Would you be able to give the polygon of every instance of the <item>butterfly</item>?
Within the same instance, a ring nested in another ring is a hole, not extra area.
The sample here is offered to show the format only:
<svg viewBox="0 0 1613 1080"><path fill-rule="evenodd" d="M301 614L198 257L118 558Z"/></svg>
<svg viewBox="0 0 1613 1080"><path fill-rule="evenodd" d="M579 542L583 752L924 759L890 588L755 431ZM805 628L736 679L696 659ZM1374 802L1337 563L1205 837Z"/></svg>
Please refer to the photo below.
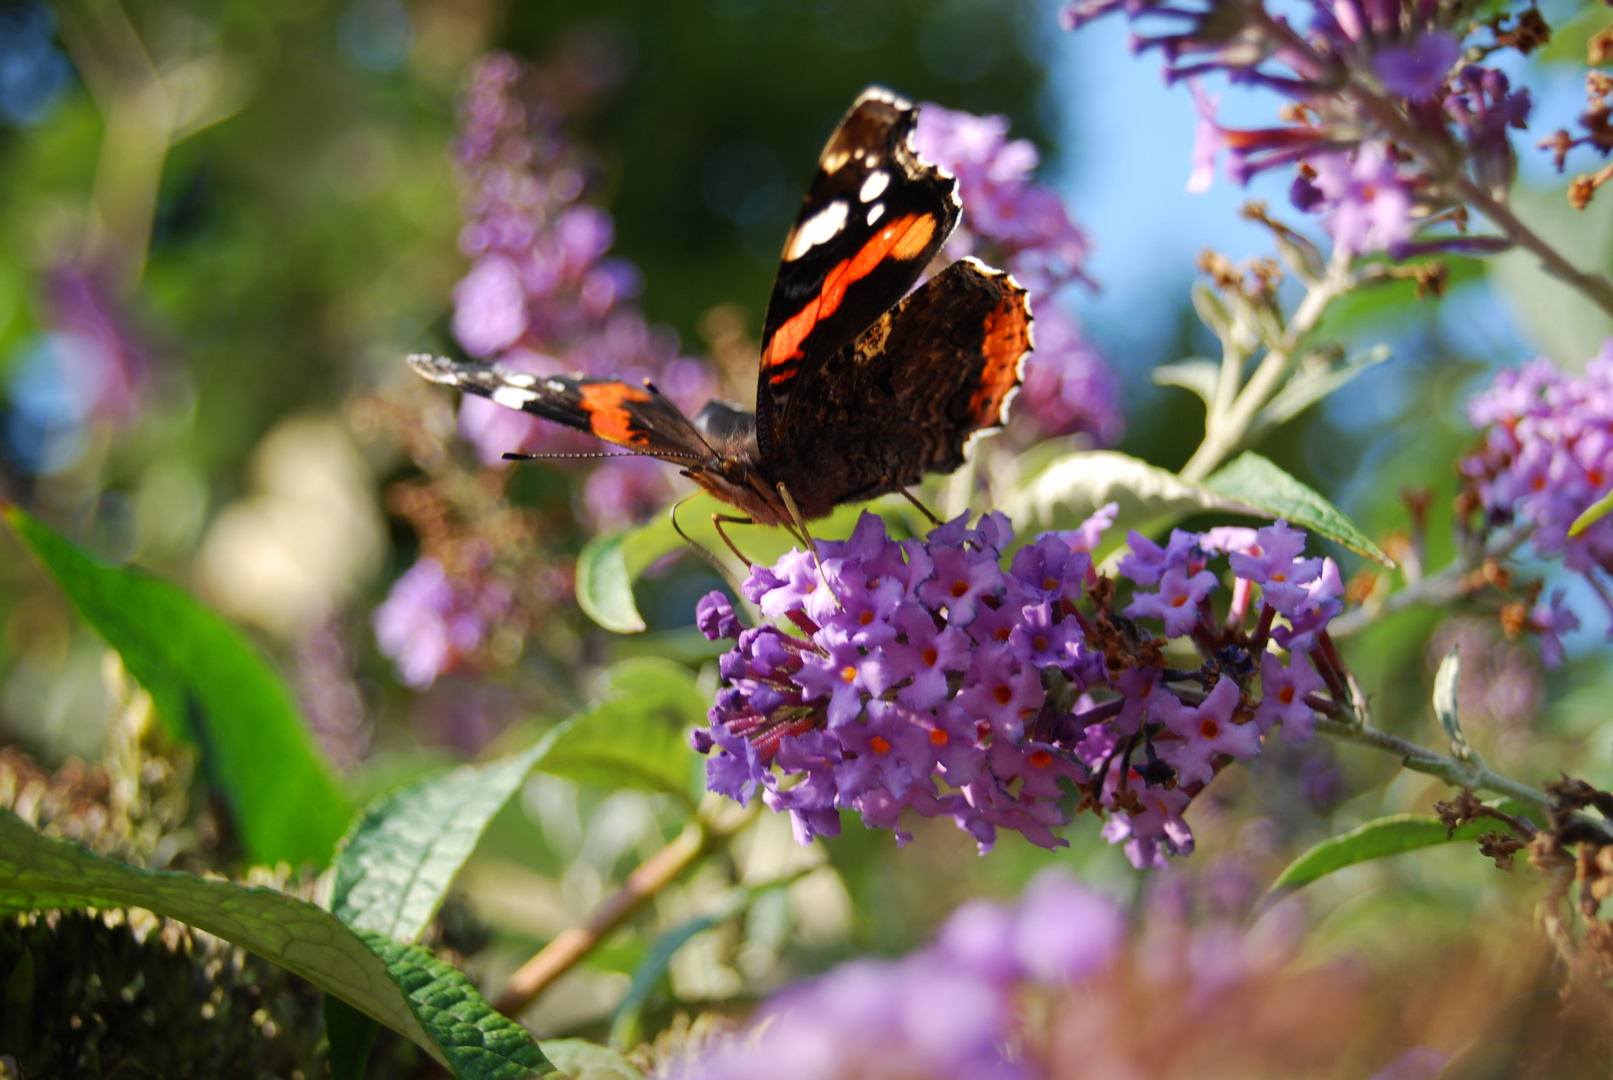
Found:
<svg viewBox="0 0 1613 1080"><path fill-rule="evenodd" d="M904 491L927 473L951 473L962 464L972 438L1002 425L1032 343L1029 296L1009 275L970 257L953 262L913 289L958 223L962 209L955 177L921 157L912 143L918 108L891 92L872 86L859 96L829 139L784 250L764 321L755 414L714 400L689 419L647 379L641 385L608 378L544 376L425 355L408 357L413 369L425 378L594 435L610 443L683 466L683 475L747 516L717 520L804 528L839 505Z"/></svg>

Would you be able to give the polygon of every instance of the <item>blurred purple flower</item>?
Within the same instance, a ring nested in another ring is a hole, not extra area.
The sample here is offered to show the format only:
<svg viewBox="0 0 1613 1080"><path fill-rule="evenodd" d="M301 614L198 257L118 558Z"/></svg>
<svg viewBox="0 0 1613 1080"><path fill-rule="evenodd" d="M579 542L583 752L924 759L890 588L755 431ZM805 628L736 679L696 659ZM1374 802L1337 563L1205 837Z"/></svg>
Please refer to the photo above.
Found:
<svg viewBox="0 0 1613 1080"><path fill-rule="evenodd" d="M492 53L475 66L460 110L461 130L453 155L461 173L465 220L459 242L472 267L454 288L453 334L470 355L534 374L585 374L652 380L688 413L714 395L716 382L706 365L681 355L677 336L667 327L650 326L633 302L642 282L635 266L608 255L614 239L610 214L584 202L592 169L585 152L564 135L562 104L542 92L538 73L508 54ZM598 444L563 427L468 394L461 405L460 426L486 465L502 465L505 452L590 452ZM666 501L672 491L668 471L647 463L612 463L599 467L583 498L591 517L601 529L633 522Z"/></svg>
<svg viewBox="0 0 1613 1080"><path fill-rule="evenodd" d="M1417 35L1400 43L1380 48L1374 59L1374 66L1379 78L1391 93L1409 100L1422 100L1433 96L1441 87L1445 78L1461 55L1461 44L1451 35L1444 33L1426 33Z"/></svg>
<svg viewBox="0 0 1613 1080"><path fill-rule="evenodd" d="M414 689L424 690L457 662L471 657L484 643L493 624L508 612L512 598L506 587L473 574L450 578L439 561L422 557L393 586L386 600L376 610L372 621L380 651L395 663L399 680Z"/></svg>

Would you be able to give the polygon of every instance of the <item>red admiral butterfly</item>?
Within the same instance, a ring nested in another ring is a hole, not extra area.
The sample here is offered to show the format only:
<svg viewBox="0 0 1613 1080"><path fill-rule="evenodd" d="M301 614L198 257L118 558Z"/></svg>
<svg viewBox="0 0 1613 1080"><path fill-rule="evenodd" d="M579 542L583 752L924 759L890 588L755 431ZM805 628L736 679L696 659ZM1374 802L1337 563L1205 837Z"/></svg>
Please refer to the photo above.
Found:
<svg viewBox="0 0 1613 1080"><path fill-rule="evenodd" d="M882 88L862 92L825 146L804 205L786 242L764 324L755 415L713 400L690 421L648 381L639 386L612 379L545 377L417 354L408 361L421 376L574 428L635 451L685 465L683 474L760 525L788 525L827 516L835 506L904 490L928 472L949 473L961 465L970 438L1002 424L1007 402L1020 384L1022 360L1032 347L1028 294L1009 275L969 258L953 263L907 294L958 223L961 206L954 177L920 157L910 142L918 109Z"/></svg>

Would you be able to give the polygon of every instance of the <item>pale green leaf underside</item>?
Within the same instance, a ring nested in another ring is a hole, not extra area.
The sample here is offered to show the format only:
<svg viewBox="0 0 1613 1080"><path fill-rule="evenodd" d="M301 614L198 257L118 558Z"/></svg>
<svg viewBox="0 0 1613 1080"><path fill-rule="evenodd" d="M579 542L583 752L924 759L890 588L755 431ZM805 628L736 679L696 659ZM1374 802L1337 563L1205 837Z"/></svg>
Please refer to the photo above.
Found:
<svg viewBox="0 0 1613 1080"><path fill-rule="evenodd" d="M320 907L270 889L244 886L178 872L144 870L93 854L68 841L43 837L12 813L0 811L0 907L16 910L137 907L190 924L273 961L402 1033L461 1076L478 1080L513 1080L552 1070L526 1031L492 1009L463 975L422 948L349 927Z"/></svg>

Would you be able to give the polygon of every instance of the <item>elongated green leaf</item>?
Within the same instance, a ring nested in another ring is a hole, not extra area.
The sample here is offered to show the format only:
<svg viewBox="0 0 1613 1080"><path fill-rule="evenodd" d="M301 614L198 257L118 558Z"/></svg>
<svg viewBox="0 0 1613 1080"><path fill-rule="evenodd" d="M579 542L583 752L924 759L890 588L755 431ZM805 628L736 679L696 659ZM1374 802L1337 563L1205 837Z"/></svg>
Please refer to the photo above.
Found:
<svg viewBox="0 0 1613 1080"><path fill-rule="evenodd" d="M239 630L177 586L138 569L110 567L92 559L42 523L14 506L5 508L5 519L40 559L82 615L121 656L127 669L150 693L159 712L175 732L200 746L205 770L230 805L249 857L255 862L326 863L352 814L306 729L287 687L258 649Z"/></svg>
<svg viewBox="0 0 1613 1080"><path fill-rule="evenodd" d="M1394 566L1393 561L1340 511L1318 493L1300 482L1259 454L1246 452L1205 480L1205 486L1227 497L1258 508L1265 515L1284 519L1335 541L1386 566Z"/></svg>
<svg viewBox="0 0 1613 1080"><path fill-rule="evenodd" d="M1313 371L1302 369L1294 374L1283 388L1259 411L1251 424L1247 438L1251 440L1267 430L1291 419L1308 407L1346 385L1365 372L1387 361L1392 353L1387 346L1380 345L1341 364Z"/></svg>
<svg viewBox="0 0 1613 1080"><path fill-rule="evenodd" d="M1613 510L1613 490L1595 502L1576 518L1570 527L1569 533L1570 537L1576 537L1582 534L1593 525Z"/></svg>
<svg viewBox="0 0 1613 1080"><path fill-rule="evenodd" d="M538 766L542 771L608 787L637 787L689 797L695 758L685 738L688 729L705 723L709 702L700 692L689 670L664 660L644 658L624 662L611 669L608 692L586 709L574 715L556 735Z"/></svg>
<svg viewBox="0 0 1613 1080"><path fill-rule="evenodd" d="M539 1043L545 1054L560 1072L571 1080L644 1080L643 1074L616 1051L608 1047L578 1039L555 1039Z"/></svg>
<svg viewBox="0 0 1613 1080"><path fill-rule="evenodd" d="M506 803L553 742L558 730L524 753L486 764L469 766L425 777L378 797L357 817L337 855L332 911L348 925L414 941L427 928L452 883L491 820Z"/></svg>
<svg viewBox="0 0 1613 1080"><path fill-rule="evenodd" d="M1413 814L1399 814L1373 820L1345 833L1320 842L1299 856L1283 870L1271 887L1269 896L1300 888L1340 869L1363 862L1459 840L1472 840L1486 832L1508 829L1504 822L1489 818L1464 824L1448 837L1446 826L1435 817Z"/></svg>
<svg viewBox="0 0 1613 1080"><path fill-rule="evenodd" d="M1108 502L1118 505L1115 526L1108 531L1100 557L1124 542L1129 529L1146 532L1165 527L1194 513L1213 511L1266 517L1262 510L1204 486L1185 481L1170 472L1133 457L1113 451L1081 451L1059 457L1017 491L999 500L999 506L1016 524L1022 536L1038 529L1072 528Z"/></svg>
<svg viewBox="0 0 1613 1080"><path fill-rule="evenodd" d="M526 1031L493 1009L463 975L422 948L344 925L329 911L274 890L200 878L185 873L145 870L94 854L71 842L41 836L15 815L0 810L0 906L18 910L95 907L138 907L191 924L275 962L405 1035L461 1077L511 1080L553 1070Z"/></svg>

